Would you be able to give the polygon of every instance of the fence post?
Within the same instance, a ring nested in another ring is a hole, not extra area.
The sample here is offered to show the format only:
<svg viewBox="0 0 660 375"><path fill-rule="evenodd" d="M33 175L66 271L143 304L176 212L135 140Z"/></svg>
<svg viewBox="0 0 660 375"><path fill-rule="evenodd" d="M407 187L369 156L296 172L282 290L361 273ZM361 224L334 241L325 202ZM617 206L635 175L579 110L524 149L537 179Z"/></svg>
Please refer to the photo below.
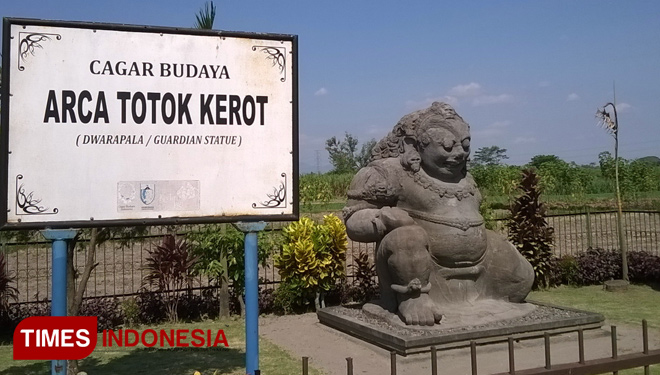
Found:
<svg viewBox="0 0 660 375"><path fill-rule="evenodd" d="M647 355L649 354L648 333L648 327L646 319L642 319L643 349L643 353ZM650 373L650 366L646 365L648 366L644 366L644 373L645 375L649 375Z"/></svg>
<svg viewBox="0 0 660 375"><path fill-rule="evenodd" d="M395 375L397 374L396 365L396 352L394 351L392 351L390 355L391 357L391 375Z"/></svg>
<svg viewBox="0 0 660 375"><path fill-rule="evenodd" d="M548 370L552 369L551 368L551 361L550 340L550 336L548 332L544 333L545 354L545 368Z"/></svg>
<svg viewBox="0 0 660 375"><path fill-rule="evenodd" d="M353 375L353 364L351 356L346 358L347 364L347 375Z"/></svg>
<svg viewBox="0 0 660 375"><path fill-rule="evenodd" d="M513 337L508 337L508 344L509 364L509 374L514 375L515 373L515 367L514 346L514 342Z"/></svg>
<svg viewBox="0 0 660 375"><path fill-rule="evenodd" d="M437 350L435 346L432 346L431 349L431 371L432 375L437 375Z"/></svg>
<svg viewBox="0 0 660 375"><path fill-rule="evenodd" d="M471 365L471 374L473 375L477 375L477 362L476 347L476 343L474 340L470 341L470 345Z"/></svg>
<svg viewBox="0 0 660 375"><path fill-rule="evenodd" d="M584 333L582 328L581 327L578 331L578 341L579 357L579 361L580 365L585 363L584 344Z"/></svg>
<svg viewBox="0 0 660 375"><path fill-rule="evenodd" d="M586 208L586 220L587 238L587 242L588 248L592 248L593 246L592 241L591 222L591 218L590 209L587 205Z"/></svg>
<svg viewBox="0 0 660 375"><path fill-rule="evenodd" d="M611 332L612 352L612 356L613 360L618 358L617 337L617 333L616 326L611 326ZM617 375L619 371L613 371L613 375Z"/></svg>
<svg viewBox="0 0 660 375"><path fill-rule="evenodd" d="M308 375L308 357L302 357L302 371L303 375Z"/></svg>

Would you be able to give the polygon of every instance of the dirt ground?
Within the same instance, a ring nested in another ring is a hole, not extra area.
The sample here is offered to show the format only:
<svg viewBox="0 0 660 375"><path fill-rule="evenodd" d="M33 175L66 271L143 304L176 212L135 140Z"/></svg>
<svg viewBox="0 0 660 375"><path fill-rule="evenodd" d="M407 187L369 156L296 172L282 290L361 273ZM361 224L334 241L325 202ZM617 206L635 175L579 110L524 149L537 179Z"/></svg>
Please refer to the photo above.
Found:
<svg viewBox="0 0 660 375"><path fill-rule="evenodd" d="M268 316L260 318L260 336L269 340L288 351L295 358L309 357L310 365L319 369L328 375L343 375L347 373L346 357L353 358L354 374L370 374L379 375L391 373L389 351L365 342L319 323L315 313L308 314L289 316ZM478 373L483 375L509 372L507 342L477 347L477 357ZM543 338L518 341L514 344L516 370L545 366L544 342ZM471 374L470 348L458 348L438 352L438 374L445 375ZM585 354L586 360L611 357L612 349L610 325L606 322L602 329L585 331ZM552 364L578 362L577 332L550 337ZM641 327L618 325L617 330L619 356L643 351ZM431 374L430 353L397 357L397 374L409 374L420 375ZM650 350L660 349L660 329L649 329Z"/></svg>

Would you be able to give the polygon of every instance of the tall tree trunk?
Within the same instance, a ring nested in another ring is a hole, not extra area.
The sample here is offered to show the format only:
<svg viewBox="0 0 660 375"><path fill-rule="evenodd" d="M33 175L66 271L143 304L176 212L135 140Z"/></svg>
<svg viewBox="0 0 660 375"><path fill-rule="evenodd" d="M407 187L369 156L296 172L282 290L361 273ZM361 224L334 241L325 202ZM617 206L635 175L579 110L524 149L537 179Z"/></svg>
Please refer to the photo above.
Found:
<svg viewBox="0 0 660 375"><path fill-rule="evenodd" d="M228 267L227 256L226 252L221 252L220 259L222 270L222 274L220 278L220 288L218 292L219 304L219 318L229 317L230 313L229 301L228 274ZM220 230L223 235L227 234L226 233L226 224L221 224Z"/></svg>
<svg viewBox="0 0 660 375"><path fill-rule="evenodd" d="M229 317L230 313L229 301L228 272L228 267L227 256L223 253L220 258L222 269L222 274L220 282L220 288L218 293L219 303L219 318Z"/></svg>
<svg viewBox="0 0 660 375"><path fill-rule="evenodd" d="M238 299L240 307L240 316L243 318L245 318L245 303L244 294L242 294L238 296Z"/></svg>

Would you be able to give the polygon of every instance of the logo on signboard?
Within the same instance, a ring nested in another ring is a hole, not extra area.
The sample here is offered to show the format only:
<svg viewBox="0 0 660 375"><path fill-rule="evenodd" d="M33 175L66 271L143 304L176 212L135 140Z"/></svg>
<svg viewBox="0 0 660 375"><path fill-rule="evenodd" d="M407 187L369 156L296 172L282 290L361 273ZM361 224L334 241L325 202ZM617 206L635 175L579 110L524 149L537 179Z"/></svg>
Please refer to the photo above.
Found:
<svg viewBox="0 0 660 375"><path fill-rule="evenodd" d="M151 205L153 202L155 198L155 188L156 187L151 184L141 184L140 191L140 198L144 205Z"/></svg>

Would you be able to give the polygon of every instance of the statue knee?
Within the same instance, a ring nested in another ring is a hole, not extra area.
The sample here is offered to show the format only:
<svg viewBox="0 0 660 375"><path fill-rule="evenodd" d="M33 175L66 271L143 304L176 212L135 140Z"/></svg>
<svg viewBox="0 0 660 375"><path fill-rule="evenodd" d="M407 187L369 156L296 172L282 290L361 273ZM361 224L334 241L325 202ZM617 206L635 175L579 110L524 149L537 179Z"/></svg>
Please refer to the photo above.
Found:
<svg viewBox="0 0 660 375"><path fill-rule="evenodd" d="M388 257L395 255L399 255L399 253L408 254L424 250L424 251L428 252L429 240L426 231L421 227L417 225L410 225L396 228L385 235L380 242L378 250L379 256Z"/></svg>
<svg viewBox="0 0 660 375"><path fill-rule="evenodd" d="M432 262L429 251L429 244L427 232L422 227L415 225L410 225L397 228L388 233L381 241L378 249L377 260L383 263L389 272L390 279L394 284L406 285L411 281L418 278L424 287L428 281Z"/></svg>

